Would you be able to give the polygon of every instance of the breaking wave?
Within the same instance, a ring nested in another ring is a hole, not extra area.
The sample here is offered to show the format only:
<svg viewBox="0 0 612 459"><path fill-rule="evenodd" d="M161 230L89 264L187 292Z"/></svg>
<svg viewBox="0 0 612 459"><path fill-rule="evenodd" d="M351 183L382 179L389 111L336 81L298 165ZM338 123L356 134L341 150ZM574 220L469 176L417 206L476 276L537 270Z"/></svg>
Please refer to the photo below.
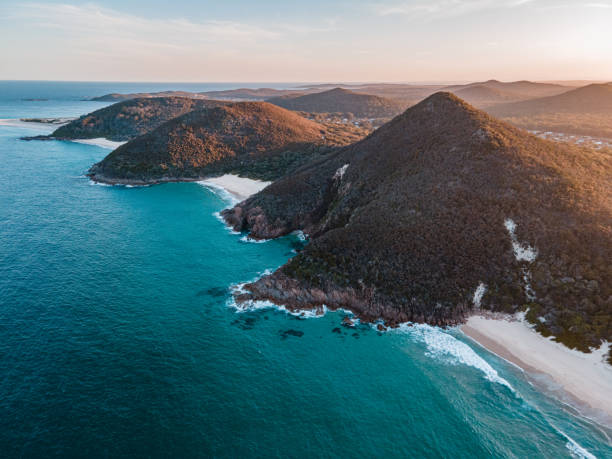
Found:
<svg viewBox="0 0 612 459"><path fill-rule="evenodd" d="M244 236L240 238L241 243L242 242L249 243L264 243L269 241L272 239L256 239L252 238L248 235L244 235Z"/></svg>
<svg viewBox="0 0 612 459"><path fill-rule="evenodd" d="M263 276L271 274L272 270L265 270L263 273L250 281L233 285L230 288L231 295L227 301L227 306L234 309L239 313L265 309L276 309L297 317L306 318L319 318L325 316L329 310L324 306L320 308L309 310L291 310L281 305L277 305L269 301L261 300L249 300L239 304L235 301L235 295L245 292L244 287L246 284L254 282Z"/></svg>
<svg viewBox="0 0 612 459"><path fill-rule="evenodd" d="M224 227L230 234L238 235L242 234L240 232L236 231L226 223L226 222L221 215L219 211L213 212L213 216L222 223Z"/></svg>
<svg viewBox="0 0 612 459"><path fill-rule="evenodd" d="M481 357L473 350L470 346L438 328L422 324L416 324L410 327L406 324L400 326L400 330L409 332L413 337L422 342L427 346L427 355L444 361L453 365L462 364L475 368L482 372L487 380L505 386L516 394L515 390L508 381L503 378Z"/></svg>
<svg viewBox="0 0 612 459"><path fill-rule="evenodd" d="M560 430L553 426L561 435L567 439L566 447L569 451L571 456L578 459L597 459L596 457L580 445L574 440L569 436Z"/></svg>
<svg viewBox="0 0 612 459"><path fill-rule="evenodd" d="M225 201L229 203L228 207L232 207L240 201L238 199L223 187L219 185L203 180L201 181L197 181L196 183L203 187L208 189L214 193Z"/></svg>

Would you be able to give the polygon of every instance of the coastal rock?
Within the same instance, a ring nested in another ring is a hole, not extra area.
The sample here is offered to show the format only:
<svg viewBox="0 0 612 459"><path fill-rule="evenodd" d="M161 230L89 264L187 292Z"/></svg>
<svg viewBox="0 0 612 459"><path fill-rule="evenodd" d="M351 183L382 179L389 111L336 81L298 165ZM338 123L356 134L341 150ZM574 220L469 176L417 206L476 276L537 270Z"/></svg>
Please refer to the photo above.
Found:
<svg viewBox="0 0 612 459"><path fill-rule="evenodd" d="M342 325L345 326L350 327L354 327L355 324L354 323L349 316L345 316L342 321Z"/></svg>

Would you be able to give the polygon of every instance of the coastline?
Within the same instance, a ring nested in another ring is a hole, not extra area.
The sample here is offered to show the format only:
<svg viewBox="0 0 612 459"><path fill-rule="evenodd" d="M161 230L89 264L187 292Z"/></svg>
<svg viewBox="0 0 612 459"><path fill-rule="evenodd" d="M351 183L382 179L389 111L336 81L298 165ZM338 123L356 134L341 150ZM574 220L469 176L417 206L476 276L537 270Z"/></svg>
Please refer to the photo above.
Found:
<svg viewBox="0 0 612 459"><path fill-rule="evenodd" d="M59 127L67 123L59 124L38 122L28 121L24 121L20 119L14 118L2 118L0 121L0 126L4 126L18 128L37 129L49 134L54 131Z"/></svg>
<svg viewBox="0 0 612 459"><path fill-rule="evenodd" d="M262 190L273 182L263 181L246 178L231 174L226 174L222 176L209 178L199 181L202 185L214 188L216 187L221 188L240 201L242 201Z"/></svg>
<svg viewBox="0 0 612 459"><path fill-rule="evenodd" d="M216 177L163 177L147 181L141 180L110 178L95 174L85 174L94 182L110 185L137 186L146 186L166 183L181 182L196 182L206 187L213 189L220 189L226 192L234 199L239 202L244 200L268 186L272 182L263 181L242 177L232 174L227 174Z"/></svg>
<svg viewBox="0 0 612 459"><path fill-rule="evenodd" d="M124 141L115 141L109 140L105 138L94 138L90 139L57 139L62 140L70 141L83 144L98 146L104 148L111 149L113 150L128 142Z"/></svg>
<svg viewBox="0 0 612 459"><path fill-rule="evenodd" d="M520 317L496 314L472 315L460 328L463 333L478 344L522 369L536 385L548 392L552 393L563 402L569 404L585 416L607 427L612 429L612 367L605 360L609 344L605 343L598 349L588 354L569 348L537 333Z"/></svg>

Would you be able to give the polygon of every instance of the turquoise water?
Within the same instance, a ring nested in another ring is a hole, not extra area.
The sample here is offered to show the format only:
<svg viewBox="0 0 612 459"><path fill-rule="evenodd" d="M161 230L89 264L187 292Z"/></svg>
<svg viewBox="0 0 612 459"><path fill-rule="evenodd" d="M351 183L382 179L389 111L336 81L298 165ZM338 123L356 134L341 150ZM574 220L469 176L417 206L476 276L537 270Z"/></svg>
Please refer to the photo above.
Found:
<svg viewBox="0 0 612 459"><path fill-rule="evenodd" d="M589 457L612 457L609 439L603 430L573 414L562 405L531 387L520 371L467 340L458 332L418 326L381 334L367 326L341 327L343 313L329 313L322 318L302 319L271 308L241 312L232 308L228 288L283 264L301 244L293 237L257 244L241 242L241 235L231 234L213 214L229 204L225 198L194 182L137 188L92 185L82 174L109 150L70 142L25 142L17 139L38 131L0 125L0 449L3 457ZM0 100L0 118L27 116L76 116L89 110L89 103L66 97L33 108L15 98Z"/></svg>

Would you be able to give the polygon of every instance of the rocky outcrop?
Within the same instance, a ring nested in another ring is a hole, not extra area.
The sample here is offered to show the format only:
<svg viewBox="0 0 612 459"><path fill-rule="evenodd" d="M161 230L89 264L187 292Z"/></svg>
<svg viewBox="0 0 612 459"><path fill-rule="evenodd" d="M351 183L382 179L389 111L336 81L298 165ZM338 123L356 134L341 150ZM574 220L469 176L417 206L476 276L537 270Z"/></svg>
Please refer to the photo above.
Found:
<svg viewBox="0 0 612 459"><path fill-rule="evenodd" d="M363 322L374 322L383 319L387 326L395 327L404 322L412 322L427 323L440 326L455 325L461 323L466 313L470 311L470 305L459 305L452 308L432 308L427 304L412 304L410 309L398 308L396 304L385 301L376 295L373 289L367 287L363 284L356 287L341 286L327 280L321 285L317 287L288 276L281 271L274 275L263 277L255 282L245 286L245 291L236 295L236 302L268 301L293 311L313 309L320 309L324 306L330 310L343 309L352 310Z"/></svg>

